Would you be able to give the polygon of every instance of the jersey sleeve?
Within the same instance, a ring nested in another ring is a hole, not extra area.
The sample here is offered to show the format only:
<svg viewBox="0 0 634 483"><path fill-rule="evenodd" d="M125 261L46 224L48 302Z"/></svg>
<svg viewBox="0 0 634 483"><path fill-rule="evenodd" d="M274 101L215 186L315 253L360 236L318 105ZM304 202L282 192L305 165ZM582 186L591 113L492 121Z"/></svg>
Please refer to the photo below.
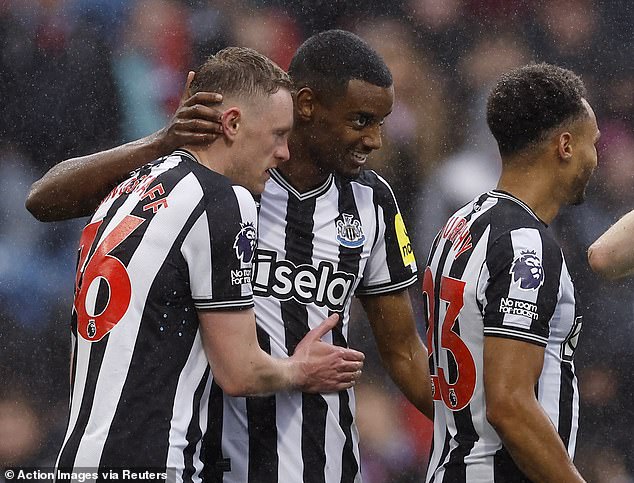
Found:
<svg viewBox="0 0 634 483"><path fill-rule="evenodd" d="M251 285L252 262L257 242L257 212L254 200L248 191L238 186L226 189L230 192L224 197L214 196L202 214L193 225L182 246L182 253L188 265L191 294L197 309L212 310L239 310L253 307L253 295Z"/></svg>
<svg viewBox="0 0 634 483"><path fill-rule="evenodd" d="M373 200L375 206L377 223L375 240L359 286L356 291L356 295L379 295L399 291L413 284L417 279L417 272L416 263L411 243L403 219L393 192L388 183L379 176L373 173L376 178Z"/></svg>
<svg viewBox="0 0 634 483"><path fill-rule="evenodd" d="M560 249L554 241L536 228L520 228L503 235L490 245L480 277L478 288L478 300L484 310L484 335L517 339L545 347L548 340L550 325L558 300L563 257Z"/></svg>

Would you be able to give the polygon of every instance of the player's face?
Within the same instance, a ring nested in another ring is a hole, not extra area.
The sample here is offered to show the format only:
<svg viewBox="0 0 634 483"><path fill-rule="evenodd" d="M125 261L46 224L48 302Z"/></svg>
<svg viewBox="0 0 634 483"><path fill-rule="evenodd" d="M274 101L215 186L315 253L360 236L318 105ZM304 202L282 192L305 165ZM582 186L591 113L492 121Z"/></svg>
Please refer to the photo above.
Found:
<svg viewBox="0 0 634 483"><path fill-rule="evenodd" d="M584 117L577 122L574 131L575 138L574 153L576 165L576 172L571 185L571 204L576 205L583 203L587 186L593 172L597 165L597 158L596 143L598 142L600 134L594 112L590 105L584 99L584 103L589 115Z"/></svg>
<svg viewBox="0 0 634 483"><path fill-rule="evenodd" d="M393 87L384 88L359 80L351 80L348 84L346 94L339 99L331 101L326 105L317 102L314 115L315 123L315 131L311 141L310 151L315 163L325 172L336 172L348 178L356 178L367 161L368 154L382 146L381 129L384 119L391 112L394 96Z"/></svg>
<svg viewBox="0 0 634 483"><path fill-rule="evenodd" d="M268 170L289 159L288 139L293 123L293 101L290 92L285 89L280 89L274 94L254 103L246 109L241 132L241 148L238 162L232 179L248 189L252 194L259 194L264 190L264 186L269 177Z"/></svg>

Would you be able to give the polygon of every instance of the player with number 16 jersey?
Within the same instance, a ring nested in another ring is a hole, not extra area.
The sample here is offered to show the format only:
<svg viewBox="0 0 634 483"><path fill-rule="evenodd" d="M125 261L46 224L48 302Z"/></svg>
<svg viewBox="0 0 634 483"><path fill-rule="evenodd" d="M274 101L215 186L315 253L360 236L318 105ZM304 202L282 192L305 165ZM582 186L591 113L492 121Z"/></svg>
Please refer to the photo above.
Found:
<svg viewBox="0 0 634 483"><path fill-rule="evenodd" d="M200 338L197 310L242 310L253 306L250 273L256 238L257 212L251 195L245 188L231 184L230 180L200 164L187 151L177 151L172 155L141 168L108 195L83 231L80 244L72 325L72 388L69 425L58 460L59 470L71 472L76 468L95 468L104 471L111 468L150 469L163 473L169 470L178 481L201 470L200 439L207 426L209 393L213 378ZM131 452L131 441L140 450Z"/></svg>
<svg viewBox="0 0 634 483"><path fill-rule="evenodd" d="M577 312L575 291L560 248L548 228L524 202L505 192L494 190L480 196L451 216L434 241L423 281L426 304L427 334L435 411L433 450L427 476L427 482L462 482L525 481L498 434L488 421L484 382L483 347L485 337L509 338L545 347L543 369L535 390L539 402L557 430L570 456L574 454L577 433L578 395L573 359L582 320Z"/></svg>

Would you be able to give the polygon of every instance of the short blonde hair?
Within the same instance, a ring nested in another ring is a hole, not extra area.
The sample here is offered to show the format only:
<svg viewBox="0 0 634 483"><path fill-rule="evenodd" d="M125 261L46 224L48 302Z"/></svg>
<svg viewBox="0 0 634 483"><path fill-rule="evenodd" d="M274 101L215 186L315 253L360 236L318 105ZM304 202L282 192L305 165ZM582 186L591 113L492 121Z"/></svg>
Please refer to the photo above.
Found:
<svg viewBox="0 0 634 483"><path fill-rule="evenodd" d="M289 76L276 64L265 56L252 49L243 47L228 47L209 57L196 73L190 87L192 93L201 91L216 92L228 97L232 96L247 98L272 95L280 89L285 89L292 92L294 88Z"/></svg>

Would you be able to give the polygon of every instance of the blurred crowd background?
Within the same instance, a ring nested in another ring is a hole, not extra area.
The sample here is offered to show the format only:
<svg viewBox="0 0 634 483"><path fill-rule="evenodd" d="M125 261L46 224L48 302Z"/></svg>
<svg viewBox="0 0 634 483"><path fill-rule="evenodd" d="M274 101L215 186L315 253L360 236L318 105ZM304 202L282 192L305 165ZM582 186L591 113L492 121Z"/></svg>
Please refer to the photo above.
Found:
<svg viewBox="0 0 634 483"><path fill-rule="evenodd" d="M500 167L496 146L486 127L484 111L487 92L501 72L533 60L556 63L574 70L584 78L602 131L598 165L585 205L564 210L553 228L560 239L585 310L582 336L576 358L582 399L581 422L576 462L589 482L634 483L634 290L631 281L603 282L590 272L585 258L588 245L634 205L634 2L628 0L143 0L0 0L0 410L0 465L53 465L65 429L68 401L69 325L76 246L83 220L50 224L36 222L23 207L29 185L60 160L91 153L147 134L165 125L177 106L187 71L201 64L206 56L230 44L254 47L286 68L297 46L309 35L328 28L343 28L358 33L381 53L394 74L396 94L394 109L384 126L384 146L370 164L392 183L415 245L419 267L423 268L432 239L449 214L477 194L495 186ZM364 478L367 483L423 481L432 428L398 393L381 368L364 312L355 307L351 343L368 354L364 381L358 388L358 421L361 434ZM411 291L421 321L419 286Z"/></svg>

